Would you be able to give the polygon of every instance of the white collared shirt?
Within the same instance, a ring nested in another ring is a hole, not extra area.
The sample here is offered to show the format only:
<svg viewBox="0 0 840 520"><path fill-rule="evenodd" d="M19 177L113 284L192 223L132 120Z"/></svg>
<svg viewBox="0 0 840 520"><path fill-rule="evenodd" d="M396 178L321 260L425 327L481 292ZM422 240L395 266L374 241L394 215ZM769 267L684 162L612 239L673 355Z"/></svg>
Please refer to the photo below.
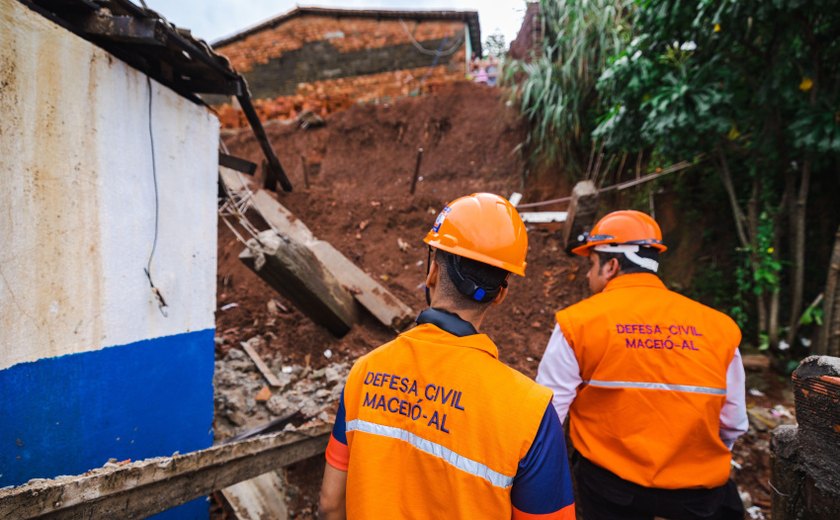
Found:
<svg viewBox="0 0 840 520"><path fill-rule="evenodd" d="M578 387L583 383L578 362L571 347L556 323L539 366L536 381L552 390L554 395L553 404L559 418L564 423L570 406L576 397ZM720 413L720 421L719 436L726 446L731 450L736 439L748 430L748 425L745 400L745 372L739 351L736 349L735 354L727 369L726 399Z"/></svg>

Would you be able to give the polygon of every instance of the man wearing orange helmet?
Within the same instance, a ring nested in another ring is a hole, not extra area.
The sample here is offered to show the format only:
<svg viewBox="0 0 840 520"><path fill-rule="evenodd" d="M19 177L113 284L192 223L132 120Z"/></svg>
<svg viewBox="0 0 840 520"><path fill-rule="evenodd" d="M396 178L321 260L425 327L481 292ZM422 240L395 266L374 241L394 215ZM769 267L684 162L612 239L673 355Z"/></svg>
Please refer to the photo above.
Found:
<svg viewBox="0 0 840 520"><path fill-rule="evenodd" d="M586 519L652 519L656 516L676 519L743 518L744 511L735 484L729 479L732 444L748 428L744 398L744 371L738 348L742 334L730 317L667 289L657 275L659 253L666 251L658 224L647 214L630 210L612 212L601 219L572 252L589 258L588 284L594 295L557 313L555 327L538 370L537 381L554 390L554 406L561 421L570 416L570 436L577 451L574 464L578 502Z"/></svg>
<svg viewBox="0 0 840 520"><path fill-rule="evenodd" d="M359 359L352 368L341 398L326 456L327 462L321 491L320 508L321 518L376 518L551 519L572 520L576 517L561 425L551 404L552 392L498 361L497 346L478 330L490 306L505 299L509 273L525 276L527 232L516 210L507 200L493 194L479 193L457 199L443 209L424 241L430 247L426 282L429 307L418 315L417 326Z"/></svg>

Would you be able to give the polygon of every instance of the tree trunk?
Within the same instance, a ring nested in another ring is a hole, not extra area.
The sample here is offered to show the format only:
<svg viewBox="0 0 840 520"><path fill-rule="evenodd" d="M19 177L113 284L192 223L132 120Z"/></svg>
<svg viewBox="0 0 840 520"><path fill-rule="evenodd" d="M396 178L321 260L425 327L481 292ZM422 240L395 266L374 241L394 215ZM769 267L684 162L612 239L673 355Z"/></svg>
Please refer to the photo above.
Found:
<svg viewBox="0 0 840 520"><path fill-rule="evenodd" d="M811 171L811 160L806 158L802 170L802 177L797 196L793 205L791 218L793 223L791 241L792 245L791 258L793 270L791 283L792 287L792 297L790 309L790 317L787 340L792 347L799 327L799 321L802 309L804 278L805 248L806 218L806 211Z"/></svg>
<svg viewBox="0 0 840 520"><path fill-rule="evenodd" d="M779 306L780 291L777 289L771 292L770 296L770 300L767 330L769 345L774 347L779 344Z"/></svg>
<svg viewBox="0 0 840 520"><path fill-rule="evenodd" d="M749 240L746 247L749 249L750 268L751 274L756 274L758 267L758 230L759 222L758 199L760 181L758 177L754 177L750 199L747 204L746 223L745 235ZM756 293L756 303L758 319L757 333L768 331L769 324L768 303L766 299L767 293ZM771 347L775 344L771 342Z"/></svg>
<svg viewBox="0 0 840 520"><path fill-rule="evenodd" d="M824 322L815 354L821 355L840 356L840 225L838 227L828 269L824 303Z"/></svg>
<svg viewBox="0 0 840 520"><path fill-rule="evenodd" d="M748 248L751 242L746 232L747 220L742 209L739 205L727 159L721 146L719 144L716 149L717 157L720 166L718 170L727 193L735 223L735 227L741 247ZM638 160L637 162L637 171L638 169Z"/></svg>

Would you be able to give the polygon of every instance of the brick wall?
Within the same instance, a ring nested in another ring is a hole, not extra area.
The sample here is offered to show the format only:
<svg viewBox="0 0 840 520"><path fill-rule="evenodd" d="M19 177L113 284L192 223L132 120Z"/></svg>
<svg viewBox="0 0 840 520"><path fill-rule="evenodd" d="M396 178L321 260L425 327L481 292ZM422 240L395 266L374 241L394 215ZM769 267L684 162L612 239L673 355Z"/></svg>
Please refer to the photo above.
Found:
<svg viewBox="0 0 840 520"><path fill-rule="evenodd" d="M438 84L464 80L466 69L465 24L460 21L433 20L405 21L386 19L335 17L319 15L302 15L290 19L278 25L217 48L248 81L257 111L263 119L294 118L302 111L309 110L323 116L358 102L423 93ZM244 118L230 104L217 107L223 126L234 127L244 125ZM411 38L424 48L433 52L421 52ZM443 56L434 56L436 49L445 52Z"/></svg>
<svg viewBox="0 0 840 520"><path fill-rule="evenodd" d="M279 58L290 51L298 50L311 43L318 42L329 42L340 54L411 43L406 30L420 43L449 37L451 42L460 33L462 38L464 24L460 21L408 21L390 20L378 20L366 18L339 18L315 15L303 15L291 19L279 25L245 37L215 50L228 57L235 69L242 73L250 72L255 66L267 64L272 58Z"/></svg>

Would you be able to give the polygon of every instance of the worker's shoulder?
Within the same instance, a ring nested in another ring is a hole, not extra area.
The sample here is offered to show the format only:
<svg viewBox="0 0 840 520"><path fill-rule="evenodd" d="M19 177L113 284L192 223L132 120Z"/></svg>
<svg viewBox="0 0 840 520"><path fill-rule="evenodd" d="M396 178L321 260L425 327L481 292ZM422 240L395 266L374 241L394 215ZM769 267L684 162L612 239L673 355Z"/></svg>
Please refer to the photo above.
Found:
<svg viewBox="0 0 840 520"><path fill-rule="evenodd" d="M601 313L608 312L612 301L615 299L611 295L602 292L592 295L577 302L562 308L556 312L558 316L562 314L571 315L585 315L591 313Z"/></svg>
<svg viewBox="0 0 840 520"><path fill-rule="evenodd" d="M712 307L693 299L672 290L668 290L670 297L679 304L675 308L680 309L689 316L701 316L706 319L712 319L716 320L719 327L723 327L740 330L738 326L730 316Z"/></svg>
<svg viewBox="0 0 840 520"><path fill-rule="evenodd" d="M393 354L393 350L399 346L400 342L400 335L392 340L385 343L356 359L351 369L348 377L352 377L357 373L364 372L366 368L380 359Z"/></svg>
<svg viewBox="0 0 840 520"><path fill-rule="evenodd" d="M531 378L527 376L518 370L507 365L496 359L492 359L492 363L488 361L488 367L492 367L485 372L492 375L491 383L501 392L513 393L524 398L533 397L539 399L543 397L550 398L551 394L551 390L537 383Z"/></svg>

